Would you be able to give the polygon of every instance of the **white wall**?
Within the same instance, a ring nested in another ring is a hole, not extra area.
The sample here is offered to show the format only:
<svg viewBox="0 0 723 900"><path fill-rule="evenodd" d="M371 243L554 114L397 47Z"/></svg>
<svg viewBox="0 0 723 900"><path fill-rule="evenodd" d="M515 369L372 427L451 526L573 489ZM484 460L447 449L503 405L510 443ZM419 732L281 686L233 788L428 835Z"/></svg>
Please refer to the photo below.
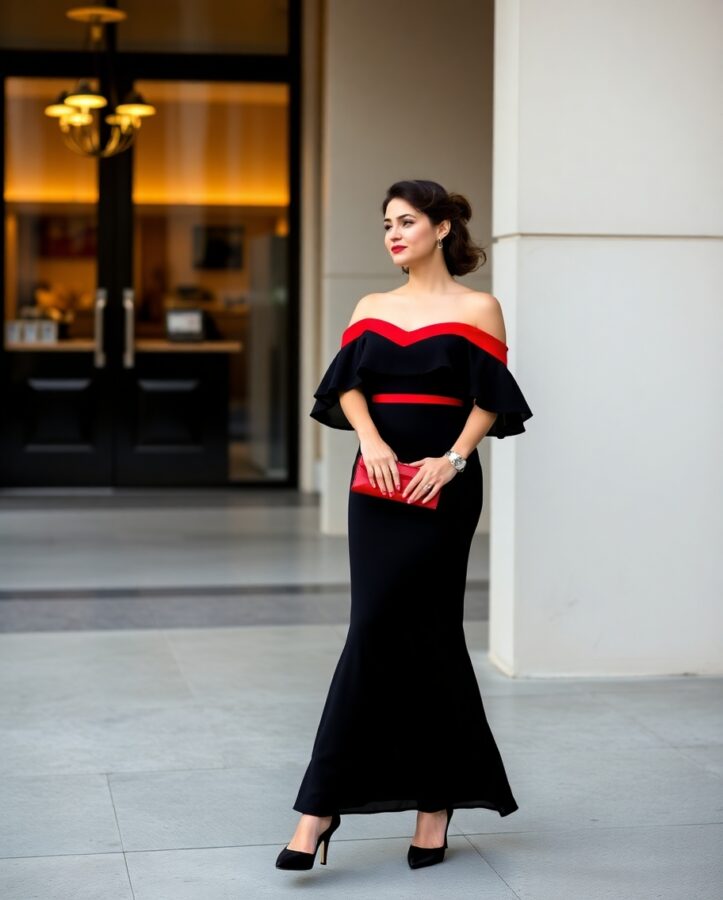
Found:
<svg viewBox="0 0 723 900"><path fill-rule="evenodd" d="M723 672L723 511L723 407L720 400L723 381L723 254L722 117L723 5L712 0L581 3L577 0L498 0L495 26L494 293L507 301L510 360L533 411L527 434L492 447L491 657L506 672L525 675Z"/></svg>
<svg viewBox="0 0 723 900"><path fill-rule="evenodd" d="M402 178L429 178L466 195L474 208L470 228L477 239L488 245L491 231L492 3L455 0L441 4L430 0L398 5L380 0L328 0L324 24L323 127L322 170L321 348L316 384L336 352L356 301L366 293L394 289L405 277L389 260L383 244L381 204L388 186ZM347 524L347 491L357 439L354 433L336 432L308 420L321 431L321 465L320 474L322 530L332 533L345 533ZM460 280L479 290L491 290L490 262L478 272ZM307 418L314 399L307 396L302 404L302 419ZM484 468L488 451L483 439L480 449ZM481 528L485 527L489 506L486 501Z"/></svg>

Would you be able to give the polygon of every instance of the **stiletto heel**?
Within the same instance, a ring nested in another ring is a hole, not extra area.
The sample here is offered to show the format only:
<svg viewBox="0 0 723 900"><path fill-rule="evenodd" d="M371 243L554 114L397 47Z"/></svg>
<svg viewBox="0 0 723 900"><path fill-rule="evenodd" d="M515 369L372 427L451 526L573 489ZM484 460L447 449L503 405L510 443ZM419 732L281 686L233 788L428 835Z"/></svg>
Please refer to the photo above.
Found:
<svg viewBox="0 0 723 900"><path fill-rule="evenodd" d="M338 813L334 813L329 827L318 836L316 848L313 853L288 849L288 844L279 854L276 861L276 868L296 870L304 870L312 868L316 857L316 853L321 845L320 864L327 865L328 850L330 838L340 825L342 819Z"/></svg>
<svg viewBox="0 0 723 900"><path fill-rule="evenodd" d="M329 842L329 837L323 841L321 845L320 860L320 865L327 865L327 858Z"/></svg>
<svg viewBox="0 0 723 900"><path fill-rule="evenodd" d="M444 843L441 847L429 848L422 848L418 847L413 844L409 845L407 857L409 866L414 869L431 865L442 862L445 856L445 852L448 847L447 834L449 825L454 809L452 808L446 808L447 822L445 830Z"/></svg>

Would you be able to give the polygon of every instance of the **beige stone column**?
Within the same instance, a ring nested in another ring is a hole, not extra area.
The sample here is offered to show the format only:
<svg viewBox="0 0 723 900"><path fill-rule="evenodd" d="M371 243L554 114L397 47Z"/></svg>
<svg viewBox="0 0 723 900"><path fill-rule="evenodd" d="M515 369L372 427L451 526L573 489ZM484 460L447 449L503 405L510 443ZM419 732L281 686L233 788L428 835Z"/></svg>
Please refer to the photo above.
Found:
<svg viewBox="0 0 723 900"><path fill-rule="evenodd" d="M723 671L723 582L721 548L723 544L723 313L722 68L723 5L713 0L692 0L684 4L619 0L591 3L574 0L498 0L496 5L493 190L494 294L505 300L513 366L534 413L525 435L492 446L491 597L491 657L503 671L521 675L708 673Z"/></svg>

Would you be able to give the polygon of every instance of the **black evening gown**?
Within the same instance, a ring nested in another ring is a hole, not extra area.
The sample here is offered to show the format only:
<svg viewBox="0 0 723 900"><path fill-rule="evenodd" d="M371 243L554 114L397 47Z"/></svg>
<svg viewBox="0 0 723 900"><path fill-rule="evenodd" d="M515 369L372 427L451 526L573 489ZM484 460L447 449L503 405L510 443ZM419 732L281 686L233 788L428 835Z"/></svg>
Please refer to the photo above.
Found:
<svg viewBox="0 0 723 900"><path fill-rule="evenodd" d="M315 815L484 807L506 816L518 808L486 716L463 630L464 595L471 542L483 507L482 471L477 448L468 458L466 468L443 486L436 510L349 491L348 528L351 586L350 621L346 641L330 683L309 762L292 809ZM463 322L437 323L410 331L370 316L354 323L343 331L341 346L317 388L311 416L331 428L353 430L339 403L338 390L362 389L377 430L403 463L444 454L460 435L473 404L498 414L488 435L500 438L525 432L523 422L533 415L507 365L507 346L491 334Z"/></svg>

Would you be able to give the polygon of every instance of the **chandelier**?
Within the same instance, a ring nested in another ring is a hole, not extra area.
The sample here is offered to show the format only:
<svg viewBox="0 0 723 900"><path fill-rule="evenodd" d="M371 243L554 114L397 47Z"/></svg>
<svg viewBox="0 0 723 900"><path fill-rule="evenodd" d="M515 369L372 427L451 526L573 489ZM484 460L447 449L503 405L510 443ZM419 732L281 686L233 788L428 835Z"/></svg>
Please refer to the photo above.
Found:
<svg viewBox="0 0 723 900"><path fill-rule="evenodd" d="M95 89L88 78L79 80L73 91L62 91L53 103L45 107L44 114L57 119L64 142L74 152L90 157L107 157L119 154L130 147L141 127L143 117L155 115L156 109L147 103L139 93L130 90L121 103L117 103L117 88L113 70L114 49L108 40L106 26L124 21L128 17L125 12L110 6L84 6L70 9L65 13L70 20L87 23L87 30L83 50L92 52L94 74L99 90ZM107 99L100 91L101 67L103 53L106 59L109 89ZM104 120L108 127L103 130L99 110L105 110Z"/></svg>

